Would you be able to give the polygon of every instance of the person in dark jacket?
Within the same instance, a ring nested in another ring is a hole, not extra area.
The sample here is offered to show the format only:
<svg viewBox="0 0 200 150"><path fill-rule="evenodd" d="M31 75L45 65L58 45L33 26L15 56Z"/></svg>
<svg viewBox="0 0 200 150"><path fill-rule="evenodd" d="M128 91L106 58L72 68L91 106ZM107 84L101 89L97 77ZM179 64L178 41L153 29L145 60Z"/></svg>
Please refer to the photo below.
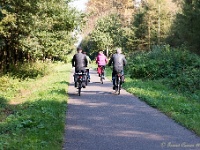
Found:
<svg viewBox="0 0 200 150"><path fill-rule="evenodd" d="M75 73L79 72L86 73L86 69L85 68L87 67L88 61L86 55L82 53L82 48L80 47L77 48L77 53L73 56L72 63L72 67L75 67ZM83 80L82 85L84 89L85 87L86 75L83 75ZM76 77L74 75L75 87L77 87Z"/></svg>
<svg viewBox="0 0 200 150"><path fill-rule="evenodd" d="M116 51L116 53L112 55L112 56L108 64L108 66L111 66L112 63L113 65L112 77L113 83L113 90L115 90L115 76L118 72L122 72L124 78L124 67L127 63L127 61L125 57L125 55L121 54L122 50L121 52L121 48L117 48Z"/></svg>

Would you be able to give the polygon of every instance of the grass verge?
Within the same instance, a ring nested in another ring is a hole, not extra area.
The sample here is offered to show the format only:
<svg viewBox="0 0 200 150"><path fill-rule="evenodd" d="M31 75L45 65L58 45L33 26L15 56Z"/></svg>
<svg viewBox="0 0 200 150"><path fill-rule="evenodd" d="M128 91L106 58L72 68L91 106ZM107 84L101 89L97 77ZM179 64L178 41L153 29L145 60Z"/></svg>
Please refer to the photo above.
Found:
<svg viewBox="0 0 200 150"><path fill-rule="evenodd" d="M0 113L1 111L0 120L0 149L13 150L48 150L58 150L62 149L63 137L65 122L66 111L67 101L67 91L69 75L71 67L61 63L59 64L53 64L52 68L52 72L48 75L34 80L22 81L18 81L15 79L10 79L10 87L12 87L12 90L7 90L6 95L5 92L0 91ZM16 85L21 85L20 88Z"/></svg>

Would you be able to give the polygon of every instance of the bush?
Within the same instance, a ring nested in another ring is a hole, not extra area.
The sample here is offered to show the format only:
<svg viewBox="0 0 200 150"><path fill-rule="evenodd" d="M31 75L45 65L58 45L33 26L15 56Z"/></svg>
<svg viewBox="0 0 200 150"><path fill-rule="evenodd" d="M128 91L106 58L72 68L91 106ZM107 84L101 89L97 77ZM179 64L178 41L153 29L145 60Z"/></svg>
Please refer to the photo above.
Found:
<svg viewBox="0 0 200 150"><path fill-rule="evenodd" d="M128 62L129 62L128 68L127 68L131 78L136 78L151 79L149 80L156 79L166 78L168 79L168 83L174 88L181 90L193 92L200 89L200 85L199 81L200 75L199 68L200 70L200 60L199 56L192 53L184 49L172 49L168 46L164 46L166 47L155 47L152 51L144 52L138 52L133 55Z"/></svg>
<svg viewBox="0 0 200 150"><path fill-rule="evenodd" d="M17 78L19 78L23 80L27 78L31 78L33 79L39 76L43 76L49 74L49 73L51 69L51 63L47 63L37 62L35 63L28 63L20 65L16 67L12 66L9 72L9 74Z"/></svg>
<svg viewBox="0 0 200 150"><path fill-rule="evenodd" d="M175 88L180 91L189 91L193 93L197 90L200 90L200 83L199 78L200 80L200 74L198 69L194 68L191 67L191 68L188 67L187 69L179 74L178 74L176 78L173 78L173 80L169 80L170 84L173 88Z"/></svg>

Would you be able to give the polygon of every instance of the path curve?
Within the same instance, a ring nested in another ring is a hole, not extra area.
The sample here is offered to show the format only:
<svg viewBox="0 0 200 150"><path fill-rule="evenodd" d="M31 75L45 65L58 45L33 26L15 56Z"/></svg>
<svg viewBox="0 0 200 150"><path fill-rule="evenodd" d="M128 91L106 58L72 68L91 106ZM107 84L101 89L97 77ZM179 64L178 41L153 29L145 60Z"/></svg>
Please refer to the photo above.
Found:
<svg viewBox="0 0 200 150"><path fill-rule="evenodd" d="M69 84L70 83L68 90L69 97L66 118L65 136L63 150L160 150L164 149L175 150L200 150L200 138L190 131L179 125L162 113L146 104L124 90L121 91L121 95L116 95L112 89L112 83L107 78L103 84L99 83L99 78L94 70L91 73L91 81L86 88L82 90L81 96L78 96L77 90L74 86L72 73Z"/></svg>

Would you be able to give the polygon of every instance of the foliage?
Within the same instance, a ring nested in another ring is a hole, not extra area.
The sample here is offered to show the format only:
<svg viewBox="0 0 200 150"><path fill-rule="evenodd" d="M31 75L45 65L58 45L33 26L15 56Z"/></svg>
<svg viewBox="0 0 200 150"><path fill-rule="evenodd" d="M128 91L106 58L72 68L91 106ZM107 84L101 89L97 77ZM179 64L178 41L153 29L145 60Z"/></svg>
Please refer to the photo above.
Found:
<svg viewBox="0 0 200 150"><path fill-rule="evenodd" d="M87 40L88 42L88 43L84 45L88 45L90 50L90 53L95 53L99 51L100 50L104 50L108 49L111 50L110 52L112 52L112 50L113 47L120 46L122 45L122 36L123 30L122 26L121 21L118 15L114 14L110 14L110 15L104 17L98 20L97 25L96 25L94 30L93 31L89 36Z"/></svg>
<svg viewBox="0 0 200 150"><path fill-rule="evenodd" d="M199 25L200 21L199 14L200 16L200 2L197 0L193 0L189 1L187 0L183 0L181 4L182 11L177 14L176 19L173 25L171 33L168 39L167 39L170 44L174 46L179 46L183 45L187 46L187 48L199 54L200 54L200 50L199 52L200 46L200 42L199 44L200 36L200 29Z"/></svg>
<svg viewBox="0 0 200 150"><path fill-rule="evenodd" d="M66 110L66 86L68 83L64 80L68 80L71 67L61 63L57 64L52 64L53 68L52 67L48 68L51 69L51 74L42 78L38 78L33 81L29 80L15 81L15 84L23 84L24 86L19 89L17 85L11 92L10 95L15 95L14 98L0 92L0 132L0 149L23 149L21 150L34 149L42 150L46 149L53 150L58 150L62 149ZM6 81L13 81L13 78L8 77ZM17 92L21 91L21 93Z"/></svg>
<svg viewBox="0 0 200 150"><path fill-rule="evenodd" d="M134 15L134 17L132 23L132 29L135 34L135 39L133 43L133 46L140 50L150 50L151 46L165 44L165 40L169 33L172 22L176 12L175 4L171 1L165 0L159 1L161 0L153 1L155 0L151 0L147 1L142 1L141 7L140 7Z"/></svg>
<svg viewBox="0 0 200 150"><path fill-rule="evenodd" d="M25 61L45 60L46 58L51 59L61 59L65 55L71 52L74 47L75 38L72 37L70 33L79 26L82 27L84 15L74 9L70 8L68 4L71 1L55 0L44 1L42 0L19 1L11 0L6 0L1 4L0 11L0 71L8 71L12 66Z"/></svg>
<svg viewBox="0 0 200 150"><path fill-rule="evenodd" d="M46 63L37 62L33 63L26 63L19 66L17 68L13 66L13 68L12 66L10 71L9 69L9 75L19 79L22 80L29 78L33 79L39 77L41 77L47 75L51 72L51 63Z"/></svg>
<svg viewBox="0 0 200 150"><path fill-rule="evenodd" d="M134 11L134 2L131 0L111 0L113 1L107 0L100 0L102 1L96 0L88 0L87 7L87 12L88 16L87 18L88 20L86 24L84 34L87 35L91 33L94 29L97 21L102 18L109 15L110 14L115 14L120 16L121 20L123 20L122 24L125 26L128 24L129 24L131 16Z"/></svg>
<svg viewBox="0 0 200 150"><path fill-rule="evenodd" d="M24 64L21 65L16 68L13 66L11 71L6 74L2 75L0 78L0 84L2 85L0 88L0 96L7 96L12 97L16 94L13 95L14 92L20 91L20 88L27 88L23 86L25 82L33 82L37 79L47 75L51 72L52 72L52 64L50 63L44 63L39 62L35 63L31 63L33 64L28 63Z"/></svg>
<svg viewBox="0 0 200 150"><path fill-rule="evenodd" d="M164 47L155 47L152 51L146 52L140 52L136 53L131 57L129 61L128 70L132 78L139 78L152 79L167 78L169 83L172 87L177 89L181 91L187 91L194 92L200 90L199 75L200 62L200 58L196 55L195 54L191 54L190 52L183 49L171 49L170 47L166 46Z"/></svg>
<svg viewBox="0 0 200 150"><path fill-rule="evenodd" d="M105 33L98 30L94 31L93 32L91 35L91 39L90 41L91 51L92 53L96 53L100 50L104 50L109 46L111 46L112 42L112 40L108 33Z"/></svg>
<svg viewBox="0 0 200 150"><path fill-rule="evenodd" d="M124 51L127 53L131 53L137 50L150 50L153 46L158 45L163 45L168 44L176 48L182 46L186 46L188 50L196 52L198 55L199 51L199 5L199 1L197 0L187 1L189 0L147 0L149 1L142 0L137 6L124 0L123 2L124 6L119 3L119 1L115 1L109 2L105 0L100 2L95 0L90 0L88 4L88 10L89 16L87 24L89 24L86 28L86 32L91 34L96 37L101 37L100 39L96 38L94 43L92 45L105 47L102 43L101 39L108 36L99 32L98 27L93 24L97 22L98 26L101 18L105 18L114 12L114 13L118 15L122 26L116 26L116 31L123 31L118 33L115 33L115 35L119 34L121 36L116 38L110 35L109 41L113 40L113 47L117 45L117 44L123 47ZM130 25L125 23L127 21L124 17L125 15L129 21L132 20ZM104 25L104 28L107 29L107 26ZM128 14L123 13L128 11ZM115 18L110 17L111 20ZM126 11L126 9L130 9ZM114 43L115 41L118 43ZM93 48L96 49L96 47Z"/></svg>
<svg viewBox="0 0 200 150"><path fill-rule="evenodd" d="M88 21L89 24L91 24L91 20L98 23L92 27L88 30L94 29L89 34L92 40L88 40L88 44L92 49L92 51L98 49L98 46L105 48L107 44L111 54L113 48L117 46L121 46L123 50L126 54L132 53L133 51L140 50L150 50L151 47L155 45L162 45L166 43L166 39L170 32L171 25L175 17L175 15L178 10L176 4L172 1L165 0L161 1L160 0L156 1L153 0L143 1L137 5L130 1L123 1L124 7L118 2L120 1L113 1L112 5L111 3L106 1L99 2L95 0L90 0L88 6L88 12L94 12L88 16L91 18ZM105 37L110 37L106 39L106 41L101 39ZM110 41L113 42L110 47ZM99 15L95 14L99 11ZM102 33L109 33L109 35ZM115 20L119 20L116 23Z"/></svg>

